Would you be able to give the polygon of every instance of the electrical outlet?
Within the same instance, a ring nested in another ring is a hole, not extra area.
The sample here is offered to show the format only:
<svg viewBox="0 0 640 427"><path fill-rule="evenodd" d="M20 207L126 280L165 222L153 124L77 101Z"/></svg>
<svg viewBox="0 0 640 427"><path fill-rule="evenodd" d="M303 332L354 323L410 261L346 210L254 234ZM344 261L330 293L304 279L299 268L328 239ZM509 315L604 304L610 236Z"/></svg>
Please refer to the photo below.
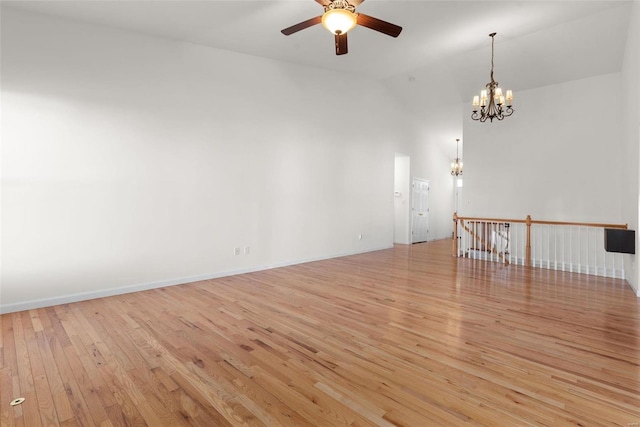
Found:
<svg viewBox="0 0 640 427"><path fill-rule="evenodd" d="M234 250L234 255L240 255L240 247L235 247Z"/></svg>
<svg viewBox="0 0 640 427"><path fill-rule="evenodd" d="M247 255L250 253L250 246L245 246L244 249L244 254Z"/></svg>
<svg viewBox="0 0 640 427"><path fill-rule="evenodd" d="M363 235L361 234L360 235L359 233L358 238L360 241L363 237Z"/></svg>

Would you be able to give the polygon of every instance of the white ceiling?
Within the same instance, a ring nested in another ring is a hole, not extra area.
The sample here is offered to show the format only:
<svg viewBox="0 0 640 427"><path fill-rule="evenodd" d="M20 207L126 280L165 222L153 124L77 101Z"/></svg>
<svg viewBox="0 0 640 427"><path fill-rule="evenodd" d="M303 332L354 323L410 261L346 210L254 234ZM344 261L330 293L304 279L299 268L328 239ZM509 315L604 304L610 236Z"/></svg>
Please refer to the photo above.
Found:
<svg viewBox="0 0 640 427"><path fill-rule="evenodd" d="M229 1L132 1L122 0L100 1L2 1L3 6L115 27L156 36L165 37L263 57L391 81L418 81L438 87L432 76L446 76L453 99L466 101L489 80L491 32L497 32L495 44L495 77L502 85L517 91L621 70L632 1L604 0L507 1L457 0L424 1L384 0L366 0L357 11L403 26L403 33L395 39L363 27L357 27L349 33L349 55L335 56L332 35L318 25L289 36L281 35L281 29L321 14L323 8L313 0Z"/></svg>

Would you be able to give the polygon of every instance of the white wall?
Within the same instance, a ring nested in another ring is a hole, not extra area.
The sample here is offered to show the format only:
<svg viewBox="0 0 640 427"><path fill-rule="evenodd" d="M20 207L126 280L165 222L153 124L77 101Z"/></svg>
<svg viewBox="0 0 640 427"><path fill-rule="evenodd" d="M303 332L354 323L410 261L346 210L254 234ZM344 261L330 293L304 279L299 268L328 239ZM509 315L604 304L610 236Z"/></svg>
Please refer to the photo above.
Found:
<svg viewBox="0 0 640 427"><path fill-rule="evenodd" d="M0 309L4 312L256 269L390 247L393 241L394 155L398 141L410 139L403 111L379 84L356 75L341 83L328 72L84 24L2 9L2 272ZM250 254L234 255L234 247L248 247ZM377 105L371 109L362 109L361 105Z"/></svg>
<svg viewBox="0 0 640 427"><path fill-rule="evenodd" d="M621 213L621 192L622 176L620 162L622 151L621 112L621 75L616 73L515 93L514 114L500 122L484 123L472 121L465 113L464 130L464 193L460 214L468 216L483 216L524 219L528 213L535 219L615 223L623 223L633 221ZM471 106L467 104L467 111L471 111Z"/></svg>
<svg viewBox="0 0 640 427"><path fill-rule="evenodd" d="M411 188L411 161L410 156L398 153L396 153L395 158L394 199L394 243L403 244L411 244L411 199L412 195Z"/></svg>
<svg viewBox="0 0 640 427"><path fill-rule="evenodd" d="M639 172L640 118L640 3L634 2L632 9L624 60L622 71L623 141L621 164L622 168L622 206L623 216L629 223L630 228L636 230L636 252L640 250L638 242L639 234L638 229L640 209L639 202L640 187L639 182ZM640 270L637 265L638 255L625 255L625 271L628 281L640 297Z"/></svg>

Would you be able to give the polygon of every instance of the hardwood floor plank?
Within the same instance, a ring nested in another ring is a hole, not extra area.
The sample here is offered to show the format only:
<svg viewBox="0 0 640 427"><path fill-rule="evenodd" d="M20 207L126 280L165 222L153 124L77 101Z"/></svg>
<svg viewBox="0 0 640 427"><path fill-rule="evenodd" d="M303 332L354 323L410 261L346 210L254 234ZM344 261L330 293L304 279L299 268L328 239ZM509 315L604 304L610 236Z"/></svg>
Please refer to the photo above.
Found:
<svg viewBox="0 0 640 427"><path fill-rule="evenodd" d="M87 426L95 425L89 414L89 408L84 399L81 390L76 381L73 373L57 335L51 331L51 352L50 357L52 362L56 364L56 369L60 376L62 388L58 395L54 395L54 402L56 402L58 414L61 414L61 426L68 420L70 425L76 422L80 425Z"/></svg>
<svg viewBox="0 0 640 427"><path fill-rule="evenodd" d="M458 425L615 426L628 427L640 422L640 302L625 281L450 257L450 240L407 246L183 285L0 316L0 423L4 426L206 426L453 426ZM9 408L7 396L28 398L23 405Z"/></svg>
<svg viewBox="0 0 640 427"><path fill-rule="evenodd" d="M22 422L27 425L37 427L42 425L41 420L40 410L38 406L35 383L31 367L31 363L29 351L30 337L28 333L28 327L24 326L30 324L27 312L21 312L12 315L17 359L17 378L19 381L19 388L14 388L14 394L25 399L24 403L20 406Z"/></svg>
<svg viewBox="0 0 640 427"><path fill-rule="evenodd" d="M57 364L47 338L46 330L41 331L36 333L36 338L43 366L43 373L46 377L47 381L47 389L44 391L50 393L52 397L57 419L60 423L74 417ZM49 328L49 335L54 345L56 340L54 335L52 337L53 330Z"/></svg>
<svg viewBox="0 0 640 427"><path fill-rule="evenodd" d="M15 417L14 412L14 408L9 404L13 399L13 379L11 375L11 370L5 367L0 368L0 425L3 426L12 427L15 425L14 420Z"/></svg>
<svg viewBox="0 0 640 427"><path fill-rule="evenodd" d="M4 323L6 322L2 316L0 316L0 369L4 368L5 367L5 363L4 359L5 357L4 330ZM8 316L7 318L6 317L7 321L9 320Z"/></svg>

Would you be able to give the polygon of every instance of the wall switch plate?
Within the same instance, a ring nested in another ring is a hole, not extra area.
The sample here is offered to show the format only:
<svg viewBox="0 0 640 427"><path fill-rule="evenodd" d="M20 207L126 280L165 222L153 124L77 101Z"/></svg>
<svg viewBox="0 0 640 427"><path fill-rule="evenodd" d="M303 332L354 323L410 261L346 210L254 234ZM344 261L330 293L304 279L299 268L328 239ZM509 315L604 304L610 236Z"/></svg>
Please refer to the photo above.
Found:
<svg viewBox="0 0 640 427"><path fill-rule="evenodd" d="M235 247L234 250L234 255L240 255L240 247Z"/></svg>

